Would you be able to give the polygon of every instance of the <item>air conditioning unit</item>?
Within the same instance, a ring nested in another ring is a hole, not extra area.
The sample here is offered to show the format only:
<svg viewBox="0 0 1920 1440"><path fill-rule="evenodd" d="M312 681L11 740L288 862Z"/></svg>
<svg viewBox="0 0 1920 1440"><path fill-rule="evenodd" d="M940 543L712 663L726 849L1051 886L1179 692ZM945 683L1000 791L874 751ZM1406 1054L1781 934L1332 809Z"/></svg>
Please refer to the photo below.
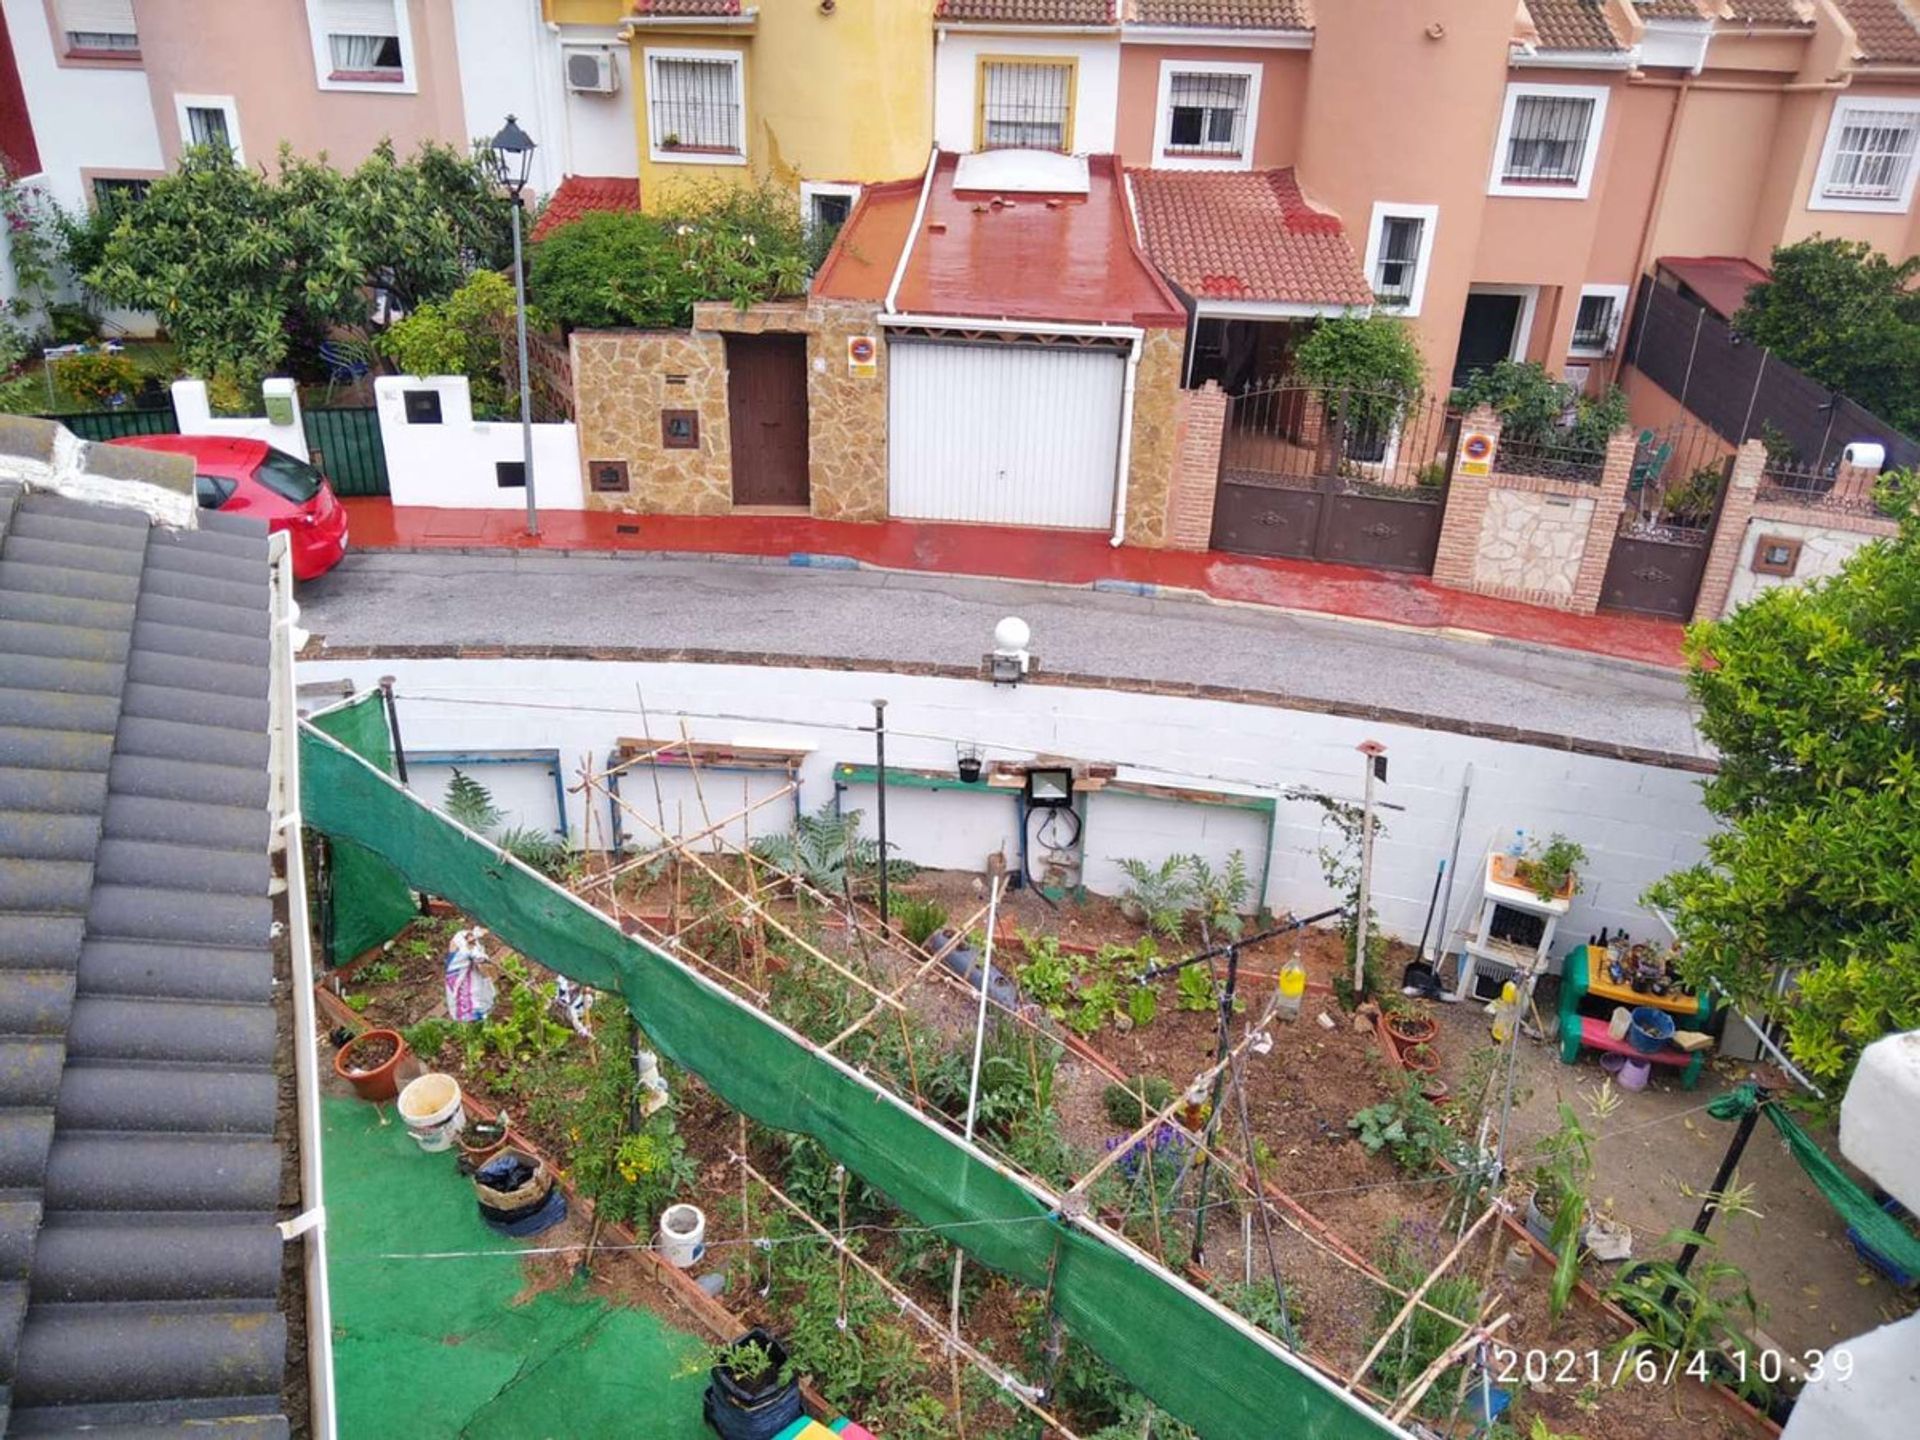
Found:
<svg viewBox="0 0 1920 1440"><path fill-rule="evenodd" d="M607 49L572 49L565 56L566 82L568 90L575 93L614 94L619 85L619 71L612 51Z"/></svg>

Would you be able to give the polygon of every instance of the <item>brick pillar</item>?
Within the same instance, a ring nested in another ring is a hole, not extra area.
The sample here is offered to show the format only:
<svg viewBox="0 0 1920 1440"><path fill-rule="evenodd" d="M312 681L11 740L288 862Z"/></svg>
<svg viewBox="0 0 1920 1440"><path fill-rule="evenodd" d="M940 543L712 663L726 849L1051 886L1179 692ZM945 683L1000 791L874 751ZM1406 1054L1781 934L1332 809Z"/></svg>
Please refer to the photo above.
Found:
<svg viewBox="0 0 1920 1440"><path fill-rule="evenodd" d="M1218 383L1209 380L1201 389L1182 392L1178 419L1172 488L1168 502L1167 548L1202 550L1209 546L1228 403Z"/></svg>
<svg viewBox="0 0 1920 1440"><path fill-rule="evenodd" d="M1463 456L1457 448L1450 480L1432 576L1437 585L1458 589L1471 589L1490 485L1490 476L1462 474ZM1489 407L1481 406L1470 412L1462 423L1462 434L1482 430L1494 437L1496 465L1500 420Z"/></svg>
<svg viewBox="0 0 1920 1440"><path fill-rule="evenodd" d="M1637 441L1636 431L1623 427L1610 437L1606 449L1602 472L1574 590L1569 606L1576 614L1591 614L1595 612L1631 475Z"/></svg>
<svg viewBox="0 0 1920 1440"><path fill-rule="evenodd" d="M1863 504L1869 504L1879 475L1876 470L1848 463L1842 463L1837 466L1834 482L1827 499L1837 504L1851 502Z"/></svg>
<svg viewBox="0 0 1920 1440"><path fill-rule="evenodd" d="M1720 507L1692 617L1696 622L1720 617L1728 599L1735 570L1756 501L1757 488L1766 463L1765 446L1758 440L1747 440L1737 452L1725 496Z"/></svg>

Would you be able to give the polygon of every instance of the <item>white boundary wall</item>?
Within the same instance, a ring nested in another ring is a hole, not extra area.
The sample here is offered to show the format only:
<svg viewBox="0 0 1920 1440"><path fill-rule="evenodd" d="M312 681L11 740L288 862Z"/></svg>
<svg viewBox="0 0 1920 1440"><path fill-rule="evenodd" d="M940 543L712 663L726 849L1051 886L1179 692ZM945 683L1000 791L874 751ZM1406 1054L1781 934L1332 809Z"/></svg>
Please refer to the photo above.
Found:
<svg viewBox="0 0 1920 1440"><path fill-rule="evenodd" d="M408 746L434 750L558 747L569 787L590 757L597 771L617 738L643 734L637 699L644 695L655 738L676 738L683 716L694 740L809 750L801 771L801 804L810 811L833 797L835 764L872 762L872 699L887 697L890 764L942 770L955 764L955 737L986 744L988 760L1053 755L1119 763L1121 779L1273 796L1298 785L1357 799L1363 774L1356 744L1371 738L1388 746L1390 778L1378 797L1405 810L1383 812L1384 832L1376 847L1376 908L1386 931L1412 940L1421 930L1438 864L1448 854L1466 766L1474 767L1459 873L1473 876L1490 844L1503 848L1517 826L1538 837L1560 830L1585 845L1584 887L1561 931L1569 943L1605 926L1647 937L1658 927L1637 899L1651 881L1700 857L1712 825L1692 772L1452 733L1251 704L1052 686L993 687L981 681L818 669L614 661L381 659L304 661L301 683L348 679L361 689L392 673ZM1094 795L1087 838L1088 884L1099 890L1115 884L1109 858L1126 852L1152 859L1172 849L1229 850L1256 833L1243 811L1126 802ZM979 867L996 837L1015 855L1012 816L973 797L903 789L889 794L889 835L907 859ZM1265 902L1305 914L1331 903L1315 853L1330 838L1314 803L1280 800ZM1118 805L1126 850L1116 848L1113 818L1102 831L1102 805ZM569 827L582 834L582 795L569 794ZM871 786L850 790L848 804L871 807ZM608 833L604 809L593 819L596 838ZM651 798L650 783L636 773L630 783ZM737 776L715 788L736 798Z"/></svg>
<svg viewBox="0 0 1920 1440"><path fill-rule="evenodd" d="M499 486L495 464L523 460L523 431L517 422L478 421L473 418L469 381L463 376L380 376L374 381L375 400L394 506L525 509L525 490ZM538 507L544 511L584 509L578 427L570 422L533 425L534 479ZM441 397L439 423L408 423L405 396L410 391L433 391Z"/></svg>
<svg viewBox="0 0 1920 1440"><path fill-rule="evenodd" d="M299 460L308 460L310 455L295 381L277 377L262 382L262 397L281 396L291 405L291 422L279 426L265 416L213 417L206 384L198 379L176 380L170 387L180 434L194 436L200 435L258 439Z"/></svg>

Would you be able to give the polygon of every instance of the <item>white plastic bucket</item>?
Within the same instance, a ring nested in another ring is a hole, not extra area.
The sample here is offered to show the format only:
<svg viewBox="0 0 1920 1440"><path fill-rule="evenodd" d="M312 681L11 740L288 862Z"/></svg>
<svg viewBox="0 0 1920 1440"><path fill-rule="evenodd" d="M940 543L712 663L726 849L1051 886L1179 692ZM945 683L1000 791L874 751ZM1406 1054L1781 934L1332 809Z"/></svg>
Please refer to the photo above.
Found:
<svg viewBox="0 0 1920 1440"><path fill-rule="evenodd" d="M398 1094L398 1109L410 1134L424 1152L439 1152L448 1149L456 1135L464 1129L465 1119L460 1088L452 1076L441 1073L428 1073L415 1078Z"/></svg>
<svg viewBox="0 0 1920 1440"><path fill-rule="evenodd" d="M669 1264L682 1269L689 1269L700 1260L705 1250L704 1239L707 1221L703 1212L692 1204L679 1203L668 1207L661 1216L658 1240L662 1256Z"/></svg>

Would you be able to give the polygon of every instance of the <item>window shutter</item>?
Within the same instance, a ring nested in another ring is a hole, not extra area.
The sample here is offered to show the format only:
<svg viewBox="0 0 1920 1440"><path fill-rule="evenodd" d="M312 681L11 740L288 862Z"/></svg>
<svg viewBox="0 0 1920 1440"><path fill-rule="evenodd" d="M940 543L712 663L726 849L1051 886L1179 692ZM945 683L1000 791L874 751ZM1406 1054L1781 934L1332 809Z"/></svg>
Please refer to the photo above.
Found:
<svg viewBox="0 0 1920 1440"><path fill-rule="evenodd" d="M397 9L392 0L323 0L321 13L327 33L392 37L398 37Z"/></svg>
<svg viewBox="0 0 1920 1440"><path fill-rule="evenodd" d="M58 11L64 30L70 33L86 35L132 35L137 33L132 0L60 0Z"/></svg>

